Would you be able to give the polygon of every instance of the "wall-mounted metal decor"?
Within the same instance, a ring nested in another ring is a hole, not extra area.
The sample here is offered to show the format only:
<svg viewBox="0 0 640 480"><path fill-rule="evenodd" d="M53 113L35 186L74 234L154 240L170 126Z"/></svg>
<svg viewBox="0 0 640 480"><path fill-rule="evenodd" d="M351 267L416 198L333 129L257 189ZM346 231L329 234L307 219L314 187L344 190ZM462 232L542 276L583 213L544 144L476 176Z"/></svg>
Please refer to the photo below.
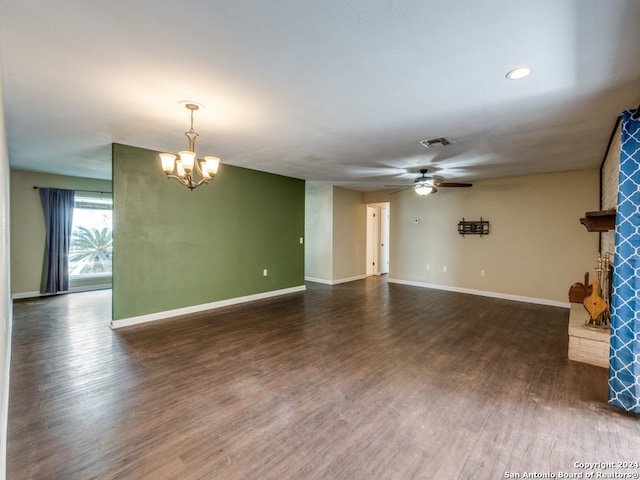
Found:
<svg viewBox="0 0 640 480"><path fill-rule="evenodd" d="M481 217L479 221L467 221L463 218L458 224L458 233L462 235L479 235L481 236L489 234L489 230L490 224L488 220L485 220Z"/></svg>

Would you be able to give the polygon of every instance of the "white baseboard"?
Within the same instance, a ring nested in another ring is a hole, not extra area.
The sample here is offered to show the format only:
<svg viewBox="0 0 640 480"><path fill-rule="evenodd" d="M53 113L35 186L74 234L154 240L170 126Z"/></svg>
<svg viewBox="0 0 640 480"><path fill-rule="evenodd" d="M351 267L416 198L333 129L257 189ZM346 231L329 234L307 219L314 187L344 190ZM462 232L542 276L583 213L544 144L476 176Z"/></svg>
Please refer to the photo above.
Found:
<svg viewBox="0 0 640 480"><path fill-rule="evenodd" d="M346 283L359 280L365 279L368 277L365 275L361 275L357 276L333 280L333 285L344 283Z"/></svg>
<svg viewBox="0 0 640 480"><path fill-rule="evenodd" d="M15 293L10 297L14 300L19 299L34 298L43 297L62 294L72 293L76 293L88 291L103 290L112 288L112 284L104 284L100 285L96 285L73 287L68 290L54 293L41 294L40 291Z"/></svg>
<svg viewBox="0 0 640 480"><path fill-rule="evenodd" d="M9 403L10 367L12 346L11 342L13 326L12 306L11 302L8 306L8 317L6 321L6 330L4 339L5 343L5 357L2 363L4 366L4 385L0 386L3 392L0 396L0 480L6 479L6 473L5 469L7 453L8 425Z"/></svg>
<svg viewBox="0 0 640 480"><path fill-rule="evenodd" d="M27 292L15 293L11 296L13 300L18 299L33 298L42 296L39 291L34 291L36 292Z"/></svg>
<svg viewBox="0 0 640 480"><path fill-rule="evenodd" d="M332 284L332 281L331 280L313 277L305 276L303 280L315 283L318 283L330 285Z"/></svg>
<svg viewBox="0 0 640 480"><path fill-rule="evenodd" d="M214 302L165 311L123 319L113 320L109 323L112 329L116 329L170 318L224 307L278 296L307 290L306 286L302 285L294 287L256 294L241 297L237 297Z"/></svg>
<svg viewBox="0 0 640 480"><path fill-rule="evenodd" d="M364 275L357 276L345 278L334 280L323 279L312 277L305 277L305 281L308 281L316 283L320 283L324 284L333 285L355 281L364 279L368 276Z"/></svg>
<svg viewBox="0 0 640 480"><path fill-rule="evenodd" d="M95 285L83 286L73 287L68 290L68 292L62 292L65 293L73 293L89 291L101 290L112 289L112 284L110 283L108 284Z"/></svg>
<svg viewBox="0 0 640 480"><path fill-rule="evenodd" d="M514 295L495 292L486 291L457 287L405 280L399 279L389 278L387 282L411 286L441 290L489 297L522 302L558 307L570 309L570 303L546 299Z"/></svg>

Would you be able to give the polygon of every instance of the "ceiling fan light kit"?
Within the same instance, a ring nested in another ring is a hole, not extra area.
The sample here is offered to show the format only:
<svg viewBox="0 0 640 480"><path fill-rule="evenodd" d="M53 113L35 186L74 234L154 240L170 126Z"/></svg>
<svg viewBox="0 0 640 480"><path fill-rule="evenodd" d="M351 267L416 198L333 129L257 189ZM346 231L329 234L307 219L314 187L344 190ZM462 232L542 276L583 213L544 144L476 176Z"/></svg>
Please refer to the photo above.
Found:
<svg viewBox="0 0 640 480"><path fill-rule="evenodd" d="M428 168L423 168L419 169L421 176L416 178L412 185L385 185L386 188L402 188L390 194L398 193L405 190L414 189L417 194L423 196L438 193L438 188L457 187L471 187L472 183L444 182L438 182L432 177L426 175Z"/></svg>
<svg viewBox="0 0 640 480"><path fill-rule="evenodd" d="M199 134L193 130L193 113L201 107L194 102L180 102L190 111L191 123L191 127L189 131L185 132L189 142L188 150L180 151L177 155L169 153L160 153L161 165L164 172L168 179L173 178L192 191L199 186L210 182L217 174L221 160L218 157L208 156L199 161L195 150L195 142Z"/></svg>
<svg viewBox="0 0 640 480"><path fill-rule="evenodd" d="M437 189L433 186L428 184L420 184L415 187L415 192L419 195L423 196L437 193Z"/></svg>

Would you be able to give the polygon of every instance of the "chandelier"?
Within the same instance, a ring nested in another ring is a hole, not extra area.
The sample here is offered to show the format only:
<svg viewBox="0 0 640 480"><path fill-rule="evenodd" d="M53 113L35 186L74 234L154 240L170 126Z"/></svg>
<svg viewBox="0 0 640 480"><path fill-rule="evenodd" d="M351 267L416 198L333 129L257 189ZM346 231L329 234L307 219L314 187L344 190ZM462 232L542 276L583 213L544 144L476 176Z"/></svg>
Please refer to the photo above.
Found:
<svg viewBox="0 0 640 480"><path fill-rule="evenodd" d="M160 153L162 168L168 179L171 178L175 179L185 186L192 190L203 184L207 184L216 176L220 161L219 157L208 156L199 162L195 150L195 142L199 134L194 131L193 124L193 119L194 111L198 110L199 106L193 103L185 103L185 107L191 112L191 127L189 131L185 133L189 141L189 145L188 150L180 151L177 155L169 153Z"/></svg>

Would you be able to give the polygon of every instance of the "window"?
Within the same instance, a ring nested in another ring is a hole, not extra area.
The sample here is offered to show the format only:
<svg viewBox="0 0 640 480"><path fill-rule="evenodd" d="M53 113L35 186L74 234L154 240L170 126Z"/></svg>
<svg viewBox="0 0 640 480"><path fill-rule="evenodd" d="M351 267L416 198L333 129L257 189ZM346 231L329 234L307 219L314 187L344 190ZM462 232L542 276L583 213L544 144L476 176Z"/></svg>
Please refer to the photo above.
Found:
<svg viewBox="0 0 640 480"><path fill-rule="evenodd" d="M105 194L76 191L73 218L73 226L70 246L69 263L69 273L71 277L80 278L111 276L112 268L112 199L111 194Z"/></svg>

